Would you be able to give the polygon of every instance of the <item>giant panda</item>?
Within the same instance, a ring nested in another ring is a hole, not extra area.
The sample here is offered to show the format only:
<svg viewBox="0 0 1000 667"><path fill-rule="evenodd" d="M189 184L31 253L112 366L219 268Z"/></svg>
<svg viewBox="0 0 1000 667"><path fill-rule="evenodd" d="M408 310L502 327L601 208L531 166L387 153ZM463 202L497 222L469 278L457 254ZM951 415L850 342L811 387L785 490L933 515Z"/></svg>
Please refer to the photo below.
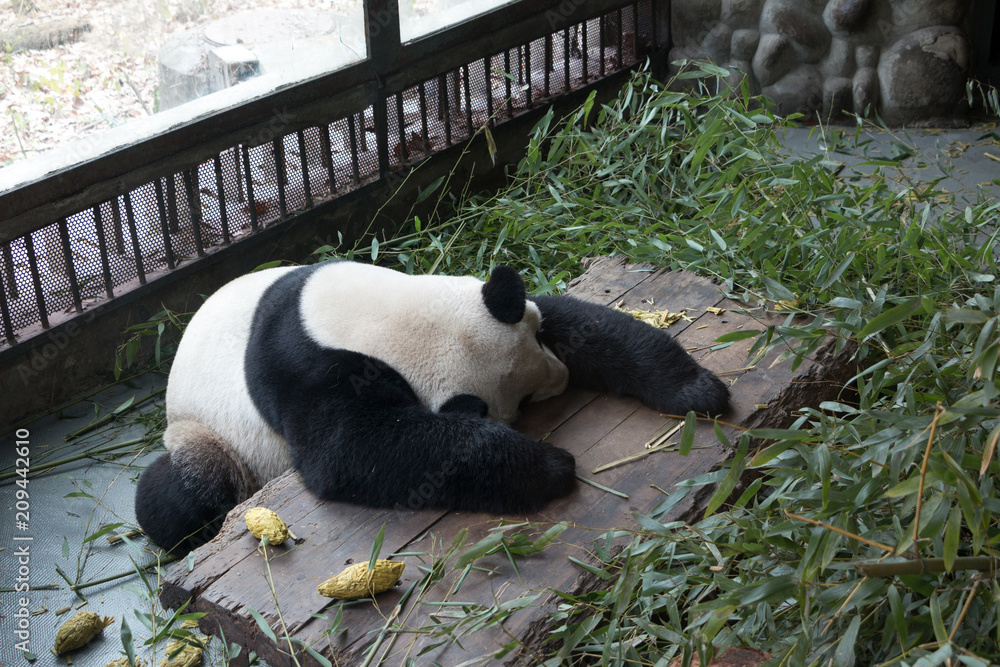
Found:
<svg viewBox="0 0 1000 667"><path fill-rule="evenodd" d="M216 535L227 512L291 466L299 472L306 487L319 498L382 507L404 506L414 490L433 478L435 490L424 506L504 514L532 512L571 492L575 483L574 459L566 450L531 440L509 427L523 404L557 395L571 385L634 396L655 409L674 414L724 412L730 396L726 385L696 362L670 335L614 310L566 296L528 297L521 277L509 267L496 267L486 283L474 278L404 274L390 269L348 261L335 261L311 266L267 269L231 281L208 299L189 322L172 364L166 394L167 426L163 437L167 450L140 475L135 502L138 522L152 542L174 553L184 553Z"/></svg>

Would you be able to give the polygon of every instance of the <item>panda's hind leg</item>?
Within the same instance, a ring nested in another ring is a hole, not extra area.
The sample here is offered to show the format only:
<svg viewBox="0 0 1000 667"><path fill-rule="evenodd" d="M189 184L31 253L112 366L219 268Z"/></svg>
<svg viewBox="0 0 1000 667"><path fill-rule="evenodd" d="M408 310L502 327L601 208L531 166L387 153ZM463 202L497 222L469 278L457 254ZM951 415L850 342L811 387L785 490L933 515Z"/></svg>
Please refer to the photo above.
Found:
<svg viewBox="0 0 1000 667"><path fill-rule="evenodd" d="M141 475L137 487L135 505L136 517L145 534L156 544L170 552L185 553L210 540L217 534L229 510L251 495L256 489L251 477L236 455L217 433L200 422L181 420L171 422L163 435L169 450L153 462Z"/></svg>

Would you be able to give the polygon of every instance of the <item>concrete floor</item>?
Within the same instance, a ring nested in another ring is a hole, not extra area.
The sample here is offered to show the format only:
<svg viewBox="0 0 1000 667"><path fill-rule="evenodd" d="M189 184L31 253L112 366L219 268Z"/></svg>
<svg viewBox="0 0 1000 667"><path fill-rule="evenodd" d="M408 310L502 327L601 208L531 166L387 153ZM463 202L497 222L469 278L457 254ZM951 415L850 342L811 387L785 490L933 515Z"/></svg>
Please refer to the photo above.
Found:
<svg viewBox="0 0 1000 667"><path fill-rule="evenodd" d="M0 479L0 497L9 511L0 526L0 602L0 666L26 664L17 645L24 640L16 634L19 610L27 609L28 649L38 657L36 665L67 664L48 653L58 628L79 606L116 619L99 639L71 655L76 665L102 665L124 655L120 633L124 616L138 645L151 636L135 613L164 613L153 602L142 580L132 572L134 563L148 563L154 559L140 536L133 544L109 544L104 536L84 541L105 525L124 524L112 532L121 532L134 525L133 498L137 474L156 454L138 453L129 448L118 456L107 454L62 465L52 471L29 476L26 526L18 525L18 478ZM803 156L822 154L826 160L843 165L842 178L855 173L868 178L878 167L865 161L901 159L902 169L881 167L887 177L900 184L940 179L939 188L959 194L959 201L1000 200L1000 129L993 124L958 130L903 131L865 130L856 134L854 128L800 128L785 130L782 140L792 154ZM24 424L32 466L75 453L140 437L146 429L142 424L113 424L67 442L65 437L134 397L138 400L164 385L165 377L152 373L127 384L118 385ZM0 434L0 474L10 474L16 463L15 430ZM206 656L206 665L226 665L218 639ZM121 574L126 576L72 592L65 578L78 584ZM18 570L26 565L31 592L11 592L19 583ZM158 397L142 410L150 413L163 398ZM152 651L141 647L136 654L152 658ZM58 615L54 612L71 605L74 611ZM155 660L165 657L160 645ZM156 586L155 572L148 580Z"/></svg>

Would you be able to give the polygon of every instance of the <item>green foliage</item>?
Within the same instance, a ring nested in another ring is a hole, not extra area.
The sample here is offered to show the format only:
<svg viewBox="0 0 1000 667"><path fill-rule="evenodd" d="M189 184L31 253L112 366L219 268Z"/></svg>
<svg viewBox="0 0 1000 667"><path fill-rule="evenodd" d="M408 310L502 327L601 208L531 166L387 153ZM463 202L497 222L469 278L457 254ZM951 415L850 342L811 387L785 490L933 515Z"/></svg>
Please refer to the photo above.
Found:
<svg viewBox="0 0 1000 667"><path fill-rule="evenodd" d="M787 155L777 140L784 125L749 96L717 85L724 71L704 65L682 74L693 87L687 93L667 90L643 74L631 81L614 104L598 108L593 98L561 122L550 113L539 123L508 187L493 197L462 202L454 219L415 220L398 236L346 254L397 262L409 272L486 273L491 265L504 262L520 269L537 293L561 290L583 257L612 253L716 277L731 297L790 314L784 324L759 333L752 354L779 344L797 364L832 334L841 348L855 344L857 371L839 400L805 411L790 428L749 434L727 469L685 483L650 514L638 517L634 537L618 555L606 544L599 572L609 587L577 597L564 592L555 619L551 663L666 664L673 656L706 658L730 645L752 645L771 652L776 664L942 664L949 659L975 666L1000 659L1000 585L989 573L958 571L866 579L852 565L860 560L939 557L950 570L958 556L994 556L1000 539L997 446L1000 430L997 324L1000 313L997 258L998 203L985 200L965 207L931 183L911 183L896 170L916 152L896 141L893 158L866 159L858 169L846 169L833 153L801 158ZM719 484L705 518L692 525L670 522L667 512L697 485ZM821 128L828 150L864 155L866 137L860 124L855 134Z"/></svg>

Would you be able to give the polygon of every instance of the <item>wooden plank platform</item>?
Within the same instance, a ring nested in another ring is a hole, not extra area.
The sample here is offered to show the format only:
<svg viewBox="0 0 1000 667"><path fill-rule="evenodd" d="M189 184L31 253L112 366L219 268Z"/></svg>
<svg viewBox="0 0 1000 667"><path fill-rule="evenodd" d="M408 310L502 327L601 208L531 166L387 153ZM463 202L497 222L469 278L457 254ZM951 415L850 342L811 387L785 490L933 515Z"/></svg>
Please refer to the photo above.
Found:
<svg viewBox="0 0 1000 667"><path fill-rule="evenodd" d="M396 609L406 590L424 575L419 566L431 564L432 557L406 556L407 568L400 586L372 601L344 605L319 596L315 587L350 563L367 559L379 528L386 526L382 556L398 552L441 554L465 530L467 545L475 544L499 524L501 517L457 512L381 510L315 500L294 473L275 480L230 514L219 536L196 551L191 572L183 562L170 566L160 600L170 609L192 599L188 611L205 612L201 630L225 636L259 655L274 667L292 666L284 631L341 665L361 663L377 637L381 637L375 664L402 664L407 658L451 664L496 652L516 638L521 647L503 660L533 662L532 653L542 652L550 629L546 614L556 603L545 590L582 591L601 582L567 558L587 559L593 540L610 529L635 527L634 513L651 512L675 483L711 471L731 453L717 443L712 423L699 423L693 451L686 457L663 451L595 475L593 468L643 450L644 443L676 419L661 415L631 399L572 390L559 397L531 406L515 426L533 438L542 438L575 454L578 473L629 495L627 500L586 484L532 516L502 516L504 523L537 522L537 526L518 528L517 532L538 534L556 522L569 522L570 528L545 550L520 559L516 573L504 554L490 556L477 563L493 572L470 571L456 593L457 573L450 574L421 596ZM835 353L832 339L793 372L791 360L779 361L777 351L745 369L751 339L713 350L713 341L728 331L760 330L784 318L761 317L722 297L715 283L690 273L668 271L647 265L627 265L620 259L598 258L570 285L569 293L591 301L647 310L686 311L692 321L680 320L669 329L701 363L731 383L734 400L723 430L734 444L742 427L786 427L796 410L834 396L847 378L847 352ZM456 609L427 603L446 600L488 606L543 592L535 603L512 613L502 626L464 635L459 646L434 632L435 619ZM301 540L296 546L269 548L270 588L264 560L241 518L246 509L259 504L276 510ZM672 518L696 517L713 488L704 487L670 512ZM267 638L249 612L259 611L279 637L277 644ZM300 649L296 651L301 665L320 664ZM339 631L328 632L339 607L343 607ZM726 308L720 316L705 310L708 306Z"/></svg>

